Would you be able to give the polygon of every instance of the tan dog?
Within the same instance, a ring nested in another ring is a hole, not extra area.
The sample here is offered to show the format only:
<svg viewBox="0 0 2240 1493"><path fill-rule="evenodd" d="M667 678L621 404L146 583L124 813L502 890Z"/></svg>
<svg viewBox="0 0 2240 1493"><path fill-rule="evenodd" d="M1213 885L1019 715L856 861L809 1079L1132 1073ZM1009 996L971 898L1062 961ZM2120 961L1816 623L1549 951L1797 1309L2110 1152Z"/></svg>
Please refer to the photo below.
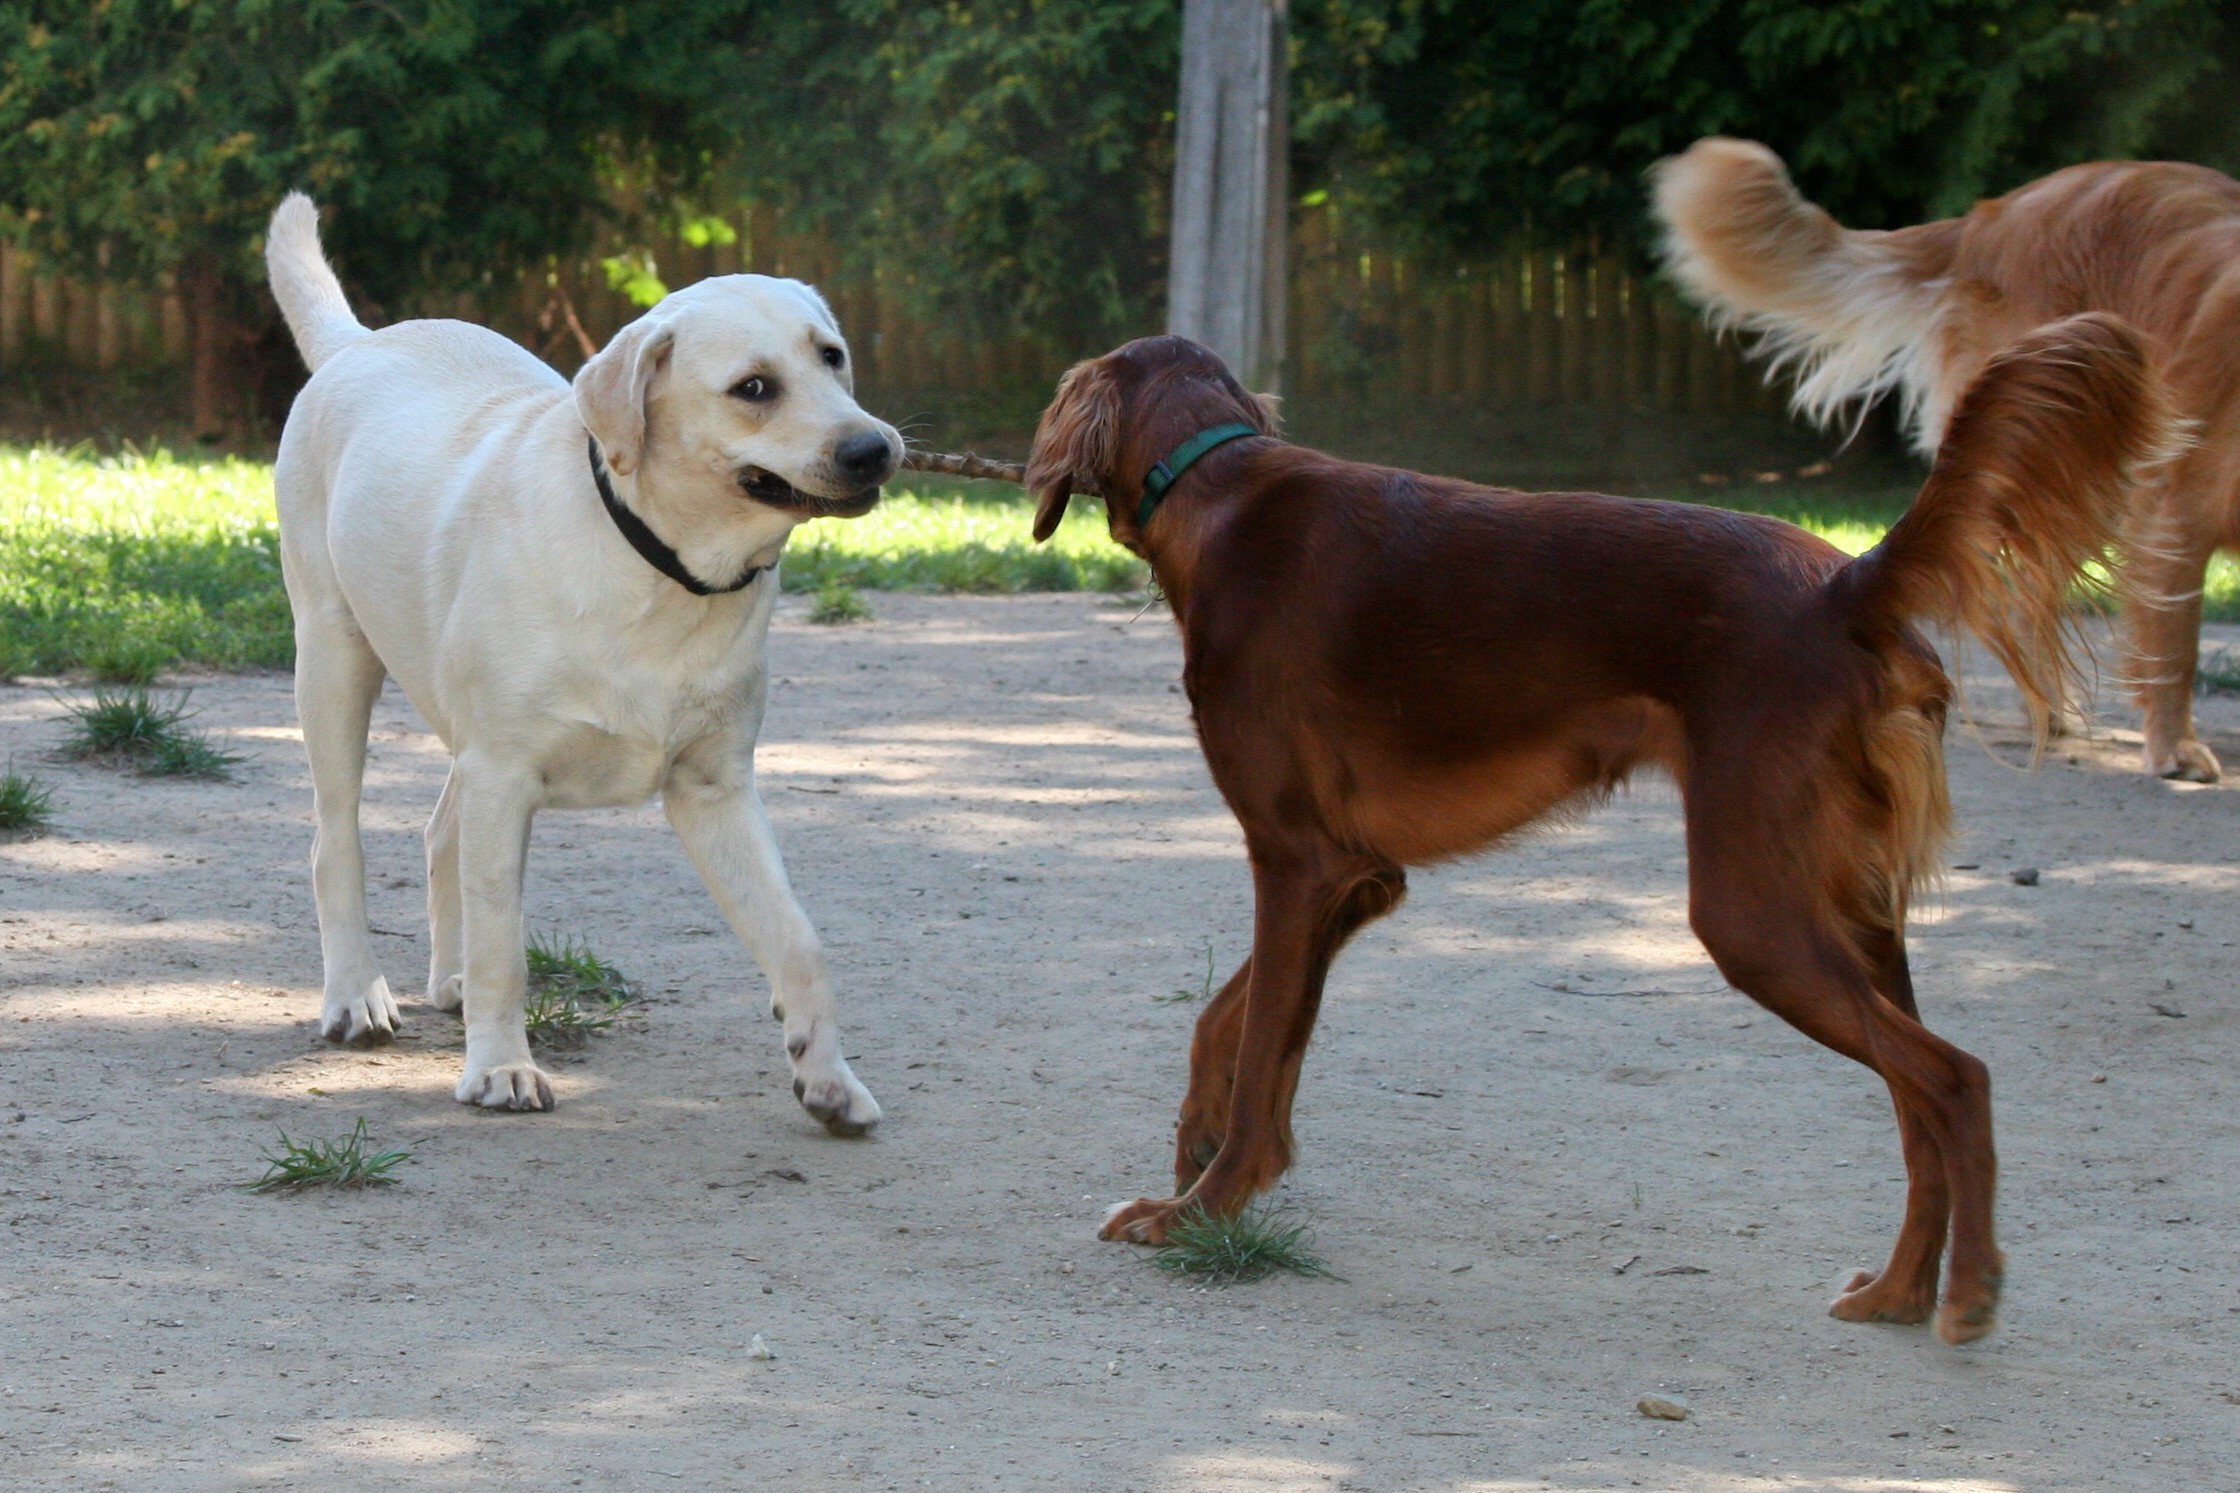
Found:
<svg viewBox="0 0 2240 1493"><path fill-rule="evenodd" d="M2240 545L2240 183L2207 168L2173 163L2097 163L2069 168L1977 206L1964 217L1885 232L1847 230L1798 194L1774 153L1753 142L1711 137L1653 170L1654 196L1672 274L1720 323L1758 333L1773 366L1796 374L1796 408L1821 422L1886 392L1898 392L1917 448L1926 457L1939 448L1956 401L1993 355L2036 326L2085 311L2110 311L2141 329L2178 412L2193 421L2199 444L2143 482L2131 500L2128 537L2128 674L2144 712L2145 770L2160 776L2214 782L2220 764L2193 731L2192 698L2205 567L2215 550Z"/></svg>

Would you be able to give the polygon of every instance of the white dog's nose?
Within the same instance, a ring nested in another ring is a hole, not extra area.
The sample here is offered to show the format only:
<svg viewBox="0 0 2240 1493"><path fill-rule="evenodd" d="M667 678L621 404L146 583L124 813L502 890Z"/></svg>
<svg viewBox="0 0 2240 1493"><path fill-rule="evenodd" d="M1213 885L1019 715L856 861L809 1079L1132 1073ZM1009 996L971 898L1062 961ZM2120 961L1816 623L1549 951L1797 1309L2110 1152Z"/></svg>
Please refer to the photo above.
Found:
<svg viewBox="0 0 2240 1493"><path fill-rule="evenodd" d="M834 449L833 464L844 480L863 486L877 485L893 474L895 459L887 439L878 432L868 431L843 439Z"/></svg>

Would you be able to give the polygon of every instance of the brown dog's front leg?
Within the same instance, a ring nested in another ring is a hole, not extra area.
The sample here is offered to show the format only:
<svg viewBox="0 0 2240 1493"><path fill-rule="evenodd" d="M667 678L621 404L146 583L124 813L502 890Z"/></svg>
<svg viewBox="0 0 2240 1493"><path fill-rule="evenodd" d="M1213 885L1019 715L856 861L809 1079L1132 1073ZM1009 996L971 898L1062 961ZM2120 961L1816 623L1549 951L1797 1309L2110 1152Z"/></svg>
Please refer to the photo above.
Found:
<svg viewBox="0 0 2240 1493"><path fill-rule="evenodd" d="M1236 1048L1226 1132L1212 1161L1181 1196L1139 1200L1116 1209L1099 1232L1102 1238L1162 1244L1174 1219L1185 1210L1230 1217L1278 1178L1291 1162L1290 1110L1300 1068L1318 1008L1329 963L1348 936L1363 923L1397 905L1406 883L1397 868L1269 865L1255 857L1256 912L1254 946L1243 975L1243 1016Z"/></svg>

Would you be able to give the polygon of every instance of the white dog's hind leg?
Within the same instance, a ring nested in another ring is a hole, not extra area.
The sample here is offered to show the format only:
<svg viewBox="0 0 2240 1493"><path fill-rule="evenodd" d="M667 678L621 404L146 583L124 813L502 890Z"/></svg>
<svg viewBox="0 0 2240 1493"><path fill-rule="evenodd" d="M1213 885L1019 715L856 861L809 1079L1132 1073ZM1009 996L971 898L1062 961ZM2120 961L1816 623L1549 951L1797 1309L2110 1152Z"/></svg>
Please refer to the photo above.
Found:
<svg viewBox="0 0 2240 1493"><path fill-rule="evenodd" d="M455 1012L461 1009L465 974L465 950L459 876L459 831L457 774L455 767L447 779L424 834L427 874L427 907L431 950L427 989L428 1000L439 1010Z"/></svg>
<svg viewBox="0 0 2240 1493"><path fill-rule="evenodd" d="M863 1135L878 1123L882 1112L868 1089L856 1079L842 1053L832 981L819 939L792 891L750 772L740 782L712 781L705 772L680 762L663 789L663 808L721 910L772 984L772 1014L781 1020L797 1098L833 1135Z"/></svg>
<svg viewBox="0 0 2240 1493"><path fill-rule="evenodd" d="M551 1110L555 1104L550 1081L531 1058L525 1023L526 964L523 939L522 889L528 836L535 805L533 786L505 767L469 755L454 763L449 791L457 793L457 855L465 957L463 997L467 1061L454 1095L460 1102L511 1110Z"/></svg>
<svg viewBox="0 0 2240 1493"><path fill-rule="evenodd" d="M297 598L296 698L315 791L316 830L313 853L313 883L324 963L323 1034L332 1041L383 1042L394 1036L398 1009L371 946L366 910L359 812L371 709L385 676L384 666L352 623L326 605Z"/></svg>

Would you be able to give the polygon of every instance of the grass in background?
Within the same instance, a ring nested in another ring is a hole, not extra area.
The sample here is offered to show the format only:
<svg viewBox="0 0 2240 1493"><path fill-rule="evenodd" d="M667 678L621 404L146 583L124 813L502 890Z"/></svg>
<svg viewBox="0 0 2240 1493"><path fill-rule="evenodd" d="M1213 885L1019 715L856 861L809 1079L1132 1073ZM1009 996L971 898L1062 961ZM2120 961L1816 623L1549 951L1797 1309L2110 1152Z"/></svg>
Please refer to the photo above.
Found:
<svg viewBox="0 0 2240 1493"><path fill-rule="evenodd" d="M52 792L36 779L13 771L11 763L8 769L0 772L0 833L42 833L49 827L52 807Z"/></svg>
<svg viewBox="0 0 2240 1493"><path fill-rule="evenodd" d="M639 987L616 967L598 958L588 947L570 938L535 934L527 945L528 989L525 1009L529 1039L533 1044L550 1049L576 1049L585 1046L591 1037L612 1028L621 1010L640 999Z"/></svg>
<svg viewBox="0 0 2240 1493"><path fill-rule="evenodd" d="M856 589L845 581L835 576L818 589L808 615L810 622L822 625L842 625L871 620L873 614Z"/></svg>
<svg viewBox="0 0 2240 1493"><path fill-rule="evenodd" d="M1287 1222L1280 1208L1253 1208L1230 1218L1215 1218L1202 1213L1186 1213L1169 1226L1168 1239L1151 1258L1161 1268L1212 1284L1246 1283L1277 1273L1336 1278L1310 1247L1306 1226Z"/></svg>
<svg viewBox="0 0 2240 1493"><path fill-rule="evenodd" d="M163 670L189 664L221 669L288 666L293 660L292 626L281 580L269 464L134 450L103 457L84 448L0 447L0 676L78 672L106 681L143 684ZM909 474L863 519L814 521L798 529L785 551L781 579L788 592L838 595L839 588L972 592L1131 591L1149 579L1142 562L1109 542L1100 503L1080 499L1048 545L1029 539L1030 500L1009 486ZM1801 524L1853 554L1870 546L1913 497L1912 487L1858 491L1810 480L1673 489L1657 495L1778 516ZM2213 621L2240 621L2240 564L2220 556L2209 571L2204 613Z"/></svg>
<svg viewBox="0 0 2240 1493"><path fill-rule="evenodd" d="M350 1134L339 1140L297 1142L281 1132L279 1152L263 1155L268 1169L260 1179L244 1187L253 1192L298 1191L320 1186L344 1190L396 1184L400 1179L388 1174L412 1155L407 1149L369 1153L366 1125L361 1116Z"/></svg>
<svg viewBox="0 0 2240 1493"><path fill-rule="evenodd" d="M281 583L270 465L233 458L180 457L161 451L98 456L82 448L0 447L0 676L83 672L105 681L141 683L182 662L224 669L285 666L293 657L291 619Z"/></svg>
<svg viewBox="0 0 2240 1493"><path fill-rule="evenodd" d="M223 781L240 758L215 747L204 734L183 724L193 714L187 707L188 691L159 702L143 687L137 685L95 689L91 703L68 707L73 727L63 746L64 755L134 768L141 776L179 776Z"/></svg>

